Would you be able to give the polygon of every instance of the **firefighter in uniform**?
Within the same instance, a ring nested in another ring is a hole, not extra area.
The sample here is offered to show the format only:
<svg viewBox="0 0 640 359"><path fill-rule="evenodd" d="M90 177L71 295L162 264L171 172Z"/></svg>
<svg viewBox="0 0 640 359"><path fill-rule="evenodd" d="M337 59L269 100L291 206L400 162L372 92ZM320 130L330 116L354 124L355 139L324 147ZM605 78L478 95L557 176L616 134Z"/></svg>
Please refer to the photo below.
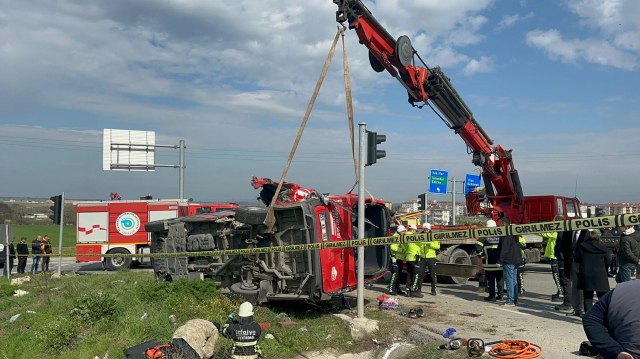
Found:
<svg viewBox="0 0 640 359"><path fill-rule="evenodd" d="M440 249L440 243L437 241L432 241L430 242L424 242L420 243L420 270L421 278L424 278L427 268L429 272L431 277L431 295L436 296L436 285L437 281L436 276L436 250ZM425 234L429 233L431 229L430 223L425 223L423 226L423 230ZM420 280L418 284L418 292L421 293L422 284L422 280Z"/></svg>
<svg viewBox="0 0 640 359"><path fill-rule="evenodd" d="M425 297L417 290L419 289L418 284L423 278L419 272L419 253L422 247L417 243L406 243L401 245L401 247L405 254L407 273L407 290L406 297L413 297L421 298ZM407 231L406 235L413 235L413 232Z"/></svg>
<svg viewBox="0 0 640 359"><path fill-rule="evenodd" d="M524 250L526 249L526 239L520 235L519 240L523 262L522 264L518 266L517 273L517 281L519 294L523 294L525 292L524 285L524 281L523 274L526 261L526 258Z"/></svg>
<svg viewBox="0 0 640 359"><path fill-rule="evenodd" d="M392 272L391 280L389 286L389 290L391 295L403 295L406 293L400 289L400 282L399 278L401 277L404 266L405 255L402 246L399 244L393 244L390 246L391 262L391 274ZM399 237L406 234L406 228L402 225L397 227L397 231L394 235L394 237Z"/></svg>
<svg viewBox="0 0 640 359"><path fill-rule="evenodd" d="M499 257L499 253L497 250L500 236L493 237L481 238L476 242L475 246L476 252L483 252L484 254L483 264L486 275L488 286L489 296L484 299L490 301L502 300L502 296L504 291L503 270L497 263ZM497 226L495 221L489 219L486 223L486 228L492 228ZM496 294L496 282L497 284L497 297Z"/></svg>
<svg viewBox="0 0 640 359"><path fill-rule="evenodd" d="M262 353L257 341L261 335L261 328L258 323L253 321L253 306L250 302L245 302L240 305L238 313L239 319L235 320L230 316L223 328L222 333L224 337L232 339L234 343L232 355L232 359L255 359L262 358Z"/></svg>

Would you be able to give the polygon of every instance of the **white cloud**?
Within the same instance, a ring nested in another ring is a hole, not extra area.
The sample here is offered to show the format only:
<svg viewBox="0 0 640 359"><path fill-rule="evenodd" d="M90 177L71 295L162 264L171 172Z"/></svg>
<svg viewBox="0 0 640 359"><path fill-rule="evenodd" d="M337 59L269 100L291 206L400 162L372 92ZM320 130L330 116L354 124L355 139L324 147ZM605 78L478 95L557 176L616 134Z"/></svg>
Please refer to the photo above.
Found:
<svg viewBox="0 0 640 359"><path fill-rule="evenodd" d="M514 15L504 15L502 19L498 24L496 28L497 30L501 30L501 29L513 26L520 18L520 14L516 14Z"/></svg>
<svg viewBox="0 0 640 359"><path fill-rule="evenodd" d="M519 2L521 6L521 7L526 8L527 4L527 0L520 0Z"/></svg>
<svg viewBox="0 0 640 359"><path fill-rule="evenodd" d="M489 57L485 56L481 56L480 60L473 59L469 61L469 63L463 68L463 73L468 76L472 75L476 73L480 73L493 72L495 64L493 60Z"/></svg>
<svg viewBox="0 0 640 359"><path fill-rule="evenodd" d="M637 66L637 60L636 56L620 50L616 48L608 42L591 38L585 40L573 39L564 39L559 31L555 30L544 31L538 30L531 31L526 34L526 40L528 45L540 49L547 54L550 59L566 63L577 64L579 60L584 60L588 62L606 66L611 66L626 70L634 70Z"/></svg>

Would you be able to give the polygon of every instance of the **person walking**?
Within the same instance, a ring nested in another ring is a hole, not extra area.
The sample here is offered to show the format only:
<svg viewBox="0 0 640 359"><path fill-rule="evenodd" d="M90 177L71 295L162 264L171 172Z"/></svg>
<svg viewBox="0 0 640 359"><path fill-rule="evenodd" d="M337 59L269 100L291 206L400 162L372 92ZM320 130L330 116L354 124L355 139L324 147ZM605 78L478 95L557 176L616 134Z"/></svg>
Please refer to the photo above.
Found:
<svg viewBox="0 0 640 359"><path fill-rule="evenodd" d="M640 233L635 231L633 227L630 226L626 227L620 227L621 235L619 243L618 259L619 265L618 273L615 278L617 284L631 280L631 275L636 268L636 265L640 263L639 253L640 249Z"/></svg>
<svg viewBox="0 0 640 359"><path fill-rule="evenodd" d="M16 250L18 257L18 262L17 273L20 274L25 274L26 264L29 254L29 250L27 242L27 237L21 237L20 243L17 245Z"/></svg>
<svg viewBox="0 0 640 359"><path fill-rule="evenodd" d="M499 258L497 263L503 268L504 281L506 285L507 297L502 305L509 306L513 306L518 304L517 268L523 262L521 253L519 240L518 236L509 235L501 237L498 246ZM502 219L502 224L506 226L510 225L510 220L506 217Z"/></svg>
<svg viewBox="0 0 640 359"><path fill-rule="evenodd" d="M390 244L391 266L391 278L389 286L389 291L391 295L405 295L405 292L400 289L400 278L402 274L404 267L405 256L403 248L400 244ZM399 225L396 230L394 237L400 237L406 235L406 227L402 225Z"/></svg>
<svg viewBox="0 0 640 359"><path fill-rule="evenodd" d="M545 249L544 257L549 259L553 279L557 290L555 295L554 293L551 297L552 302L564 302L564 292L560 277L560 269L559 262L556 256L556 244L559 233L563 232L551 232L549 233L542 233L534 234L546 239L547 243ZM556 215L553 220L556 221L561 221L565 218L561 215ZM564 265L561 267L564 268Z"/></svg>
<svg viewBox="0 0 640 359"><path fill-rule="evenodd" d="M491 301L502 300L504 290L503 269L497 264L499 257L499 251L497 250L500 239L500 237L487 237L485 238L480 238L475 244L475 248L476 252L483 253L483 266L487 282L489 296L483 299L487 301ZM486 223L486 228L492 228L497 226L496 222L492 220L488 220Z"/></svg>
<svg viewBox="0 0 640 359"><path fill-rule="evenodd" d="M593 348L605 359L629 359L640 358L640 345L638 341L640 337L640 310L636 309L640 307L640 281L631 281L618 284L614 289L606 293L582 318L583 326L586 335Z"/></svg>
<svg viewBox="0 0 640 359"><path fill-rule="evenodd" d="M33 261L31 267L30 274L37 274L38 268L41 258L40 254L43 252L41 250L42 236L37 236L37 238L32 241L32 259Z"/></svg>
<svg viewBox="0 0 640 359"><path fill-rule="evenodd" d="M433 296L437 295L436 286L437 282L436 269L436 252L440 247L440 243L437 241L427 242L421 243L421 250L420 254L421 258L421 269L422 277L423 279L426 272L426 268L429 271L431 279L431 295ZM423 226L423 233L428 234L431 229L430 223L424 223ZM422 280L419 280L419 292L421 292Z"/></svg>
<svg viewBox="0 0 640 359"><path fill-rule="evenodd" d="M41 247L41 252L44 254L52 254L52 248L49 237L48 235L45 235L42 242ZM42 271L45 272L49 272L49 265L51 257L49 256L43 256L42 259Z"/></svg>
<svg viewBox="0 0 640 359"><path fill-rule="evenodd" d="M577 288L583 292L584 300L584 311L586 312L593 306L593 295L596 291L599 300L610 290L608 278L608 269L610 265L611 259L606 247L600 243L600 236L594 231L588 231L585 237L585 241L580 244L577 249L575 255L574 260L579 266Z"/></svg>

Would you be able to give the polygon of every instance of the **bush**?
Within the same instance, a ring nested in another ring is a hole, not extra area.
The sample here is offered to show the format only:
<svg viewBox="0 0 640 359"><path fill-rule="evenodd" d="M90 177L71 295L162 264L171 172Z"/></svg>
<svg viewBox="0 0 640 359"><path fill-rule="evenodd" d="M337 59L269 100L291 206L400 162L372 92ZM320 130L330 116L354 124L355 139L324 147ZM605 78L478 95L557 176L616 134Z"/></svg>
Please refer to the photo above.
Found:
<svg viewBox="0 0 640 359"><path fill-rule="evenodd" d="M172 302L181 301L187 298L199 301L216 297L221 295L214 281L210 280L200 280L188 281L184 279L172 282L150 283L143 283L136 286L136 293L139 299L144 302L163 301L168 301Z"/></svg>
<svg viewBox="0 0 640 359"><path fill-rule="evenodd" d="M14 291L18 289L18 287L17 285L13 285L4 284L0 285L0 297L9 297L13 295Z"/></svg>
<svg viewBox="0 0 640 359"><path fill-rule="evenodd" d="M63 317L59 317L44 326L36 335L42 342L47 349L51 351L58 351L66 349L73 343L74 339L78 336L80 327L74 323Z"/></svg>
<svg viewBox="0 0 640 359"><path fill-rule="evenodd" d="M89 295L85 294L82 295L74 301L74 307L70 313L71 318L75 319L83 323L93 324L102 321L108 321L114 318L118 311L117 300L113 294L105 294L101 292Z"/></svg>

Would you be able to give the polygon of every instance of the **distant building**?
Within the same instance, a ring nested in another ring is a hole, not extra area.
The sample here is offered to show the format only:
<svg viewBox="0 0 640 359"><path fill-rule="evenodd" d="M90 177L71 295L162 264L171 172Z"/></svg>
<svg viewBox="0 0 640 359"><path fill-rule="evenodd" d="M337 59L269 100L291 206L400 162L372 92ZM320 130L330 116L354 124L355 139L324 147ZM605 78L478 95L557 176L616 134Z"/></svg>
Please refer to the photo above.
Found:
<svg viewBox="0 0 640 359"><path fill-rule="evenodd" d="M580 205L580 209L583 218L594 217L596 216L596 205L588 203L581 203Z"/></svg>
<svg viewBox="0 0 640 359"><path fill-rule="evenodd" d="M404 212L407 213L414 213L419 211L419 205L417 200L409 200L411 201L403 202L402 201L401 208L407 208L408 212Z"/></svg>
<svg viewBox="0 0 640 359"><path fill-rule="evenodd" d="M603 215L608 216L618 215L625 214L640 213L640 204L620 203L611 203L600 206L603 210Z"/></svg>
<svg viewBox="0 0 640 359"><path fill-rule="evenodd" d="M443 206L435 206L430 208L430 212L427 216L428 222L432 224L439 225L445 225L449 224L451 217L451 211Z"/></svg>

